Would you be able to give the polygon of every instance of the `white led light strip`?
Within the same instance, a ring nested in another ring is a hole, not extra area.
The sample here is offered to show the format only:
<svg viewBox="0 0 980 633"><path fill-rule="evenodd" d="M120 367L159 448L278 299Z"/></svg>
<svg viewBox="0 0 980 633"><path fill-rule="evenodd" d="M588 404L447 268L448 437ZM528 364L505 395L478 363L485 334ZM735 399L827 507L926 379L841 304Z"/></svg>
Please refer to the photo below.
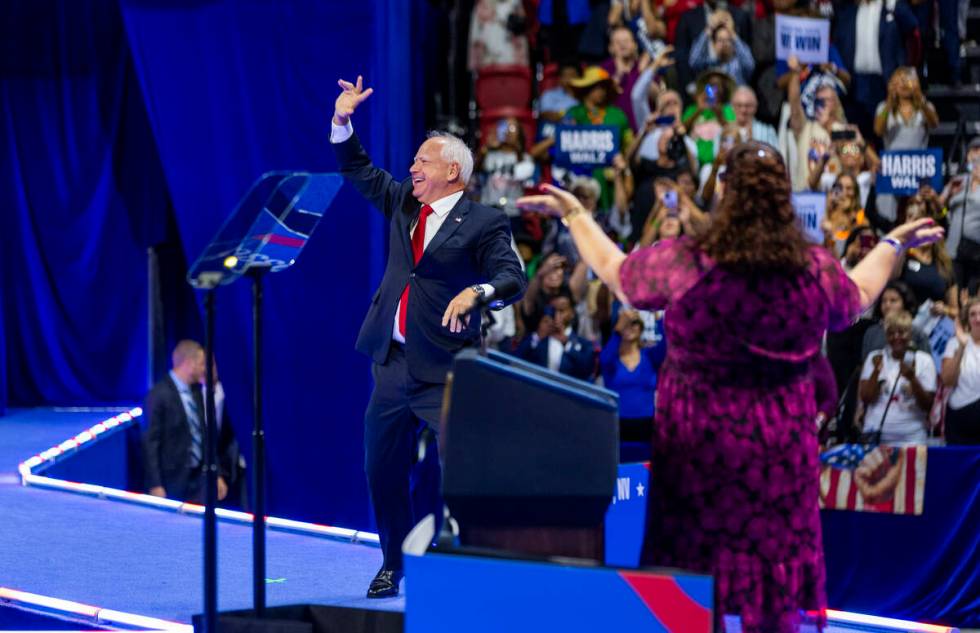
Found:
<svg viewBox="0 0 980 633"><path fill-rule="evenodd" d="M45 612L69 614L83 618L97 624L120 625L155 631L165 631L175 633L193 633L193 626L176 622L106 609L71 601L0 587L0 603L28 606Z"/></svg>
<svg viewBox="0 0 980 633"><path fill-rule="evenodd" d="M96 485L73 482L44 476L35 473L44 470L84 447L88 443L93 442L106 432L114 433L134 424L144 411L137 407L103 421L67 440L22 462L18 467L23 485L28 485L66 491L173 511L190 515L204 515L204 506ZM379 544L379 536L374 533L272 517L266 517L266 525L272 529L360 543ZM225 521L251 525L253 514L217 508L216 516Z"/></svg>
<svg viewBox="0 0 980 633"><path fill-rule="evenodd" d="M920 623L892 618L826 609L825 612L828 622L834 622L876 627L911 633L958 633L958 628L939 625Z"/></svg>

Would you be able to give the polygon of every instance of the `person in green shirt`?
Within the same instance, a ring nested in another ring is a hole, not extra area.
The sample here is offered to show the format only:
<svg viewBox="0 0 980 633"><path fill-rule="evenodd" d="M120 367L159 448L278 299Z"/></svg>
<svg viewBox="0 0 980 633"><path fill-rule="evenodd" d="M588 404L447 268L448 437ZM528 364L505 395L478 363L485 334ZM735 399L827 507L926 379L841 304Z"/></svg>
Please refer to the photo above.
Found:
<svg viewBox="0 0 980 633"><path fill-rule="evenodd" d="M620 92L620 88L606 70L595 65L585 69L581 77L570 82L580 102L565 112L565 122L580 125L603 125L616 127L619 131L618 145L620 152L632 142L633 134L627 115L622 109L611 104L613 97ZM600 184L601 191L598 205L600 210L606 210L612 205L613 196L612 180L615 176L613 167L604 167L593 170L592 175Z"/></svg>
<svg viewBox="0 0 980 633"><path fill-rule="evenodd" d="M700 75L696 82L695 103L689 105L682 114L683 125L689 130L689 136L696 141L697 149L697 158L700 166L712 163L715 157L718 142L725 126L735 121L736 117L730 101L735 89L735 81L729 74L716 70L708 70Z"/></svg>

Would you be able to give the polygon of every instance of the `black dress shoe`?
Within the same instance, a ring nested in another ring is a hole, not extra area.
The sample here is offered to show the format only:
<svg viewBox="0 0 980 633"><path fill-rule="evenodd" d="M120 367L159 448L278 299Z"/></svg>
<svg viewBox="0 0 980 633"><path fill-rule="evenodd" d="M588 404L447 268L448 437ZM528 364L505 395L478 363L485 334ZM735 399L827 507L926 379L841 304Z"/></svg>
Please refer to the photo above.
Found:
<svg viewBox="0 0 980 633"><path fill-rule="evenodd" d="M404 574L400 571L381 569L376 575L372 581L367 592L367 598L380 598L397 596L399 592L399 584Z"/></svg>

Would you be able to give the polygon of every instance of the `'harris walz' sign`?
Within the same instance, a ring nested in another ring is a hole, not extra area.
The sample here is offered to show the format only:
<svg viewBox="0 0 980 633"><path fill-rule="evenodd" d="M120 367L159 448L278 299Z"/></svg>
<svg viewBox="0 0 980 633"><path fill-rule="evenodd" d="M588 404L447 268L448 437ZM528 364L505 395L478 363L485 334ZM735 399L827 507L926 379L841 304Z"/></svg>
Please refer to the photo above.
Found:
<svg viewBox="0 0 980 633"><path fill-rule="evenodd" d="M900 195L913 195L918 191L921 181L926 180L936 192L943 189L942 174L942 150L937 147L923 150L886 151L882 153L880 170L876 179L876 193Z"/></svg>
<svg viewBox="0 0 980 633"><path fill-rule="evenodd" d="M591 125L582 125L570 126L560 125L556 127L555 164L565 167L576 168L594 168L610 165L615 154L619 152L619 128L613 126Z"/></svg>

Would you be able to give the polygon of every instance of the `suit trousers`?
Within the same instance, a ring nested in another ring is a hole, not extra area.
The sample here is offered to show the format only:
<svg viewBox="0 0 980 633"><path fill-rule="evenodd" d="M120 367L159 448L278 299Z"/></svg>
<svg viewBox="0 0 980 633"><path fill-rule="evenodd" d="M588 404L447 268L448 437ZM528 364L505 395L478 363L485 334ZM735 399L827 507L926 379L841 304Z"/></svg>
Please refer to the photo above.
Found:
<svg viewBox="0 0 980 633"><path fill-rule="evenodd" d="M441 479L437 434L445 384L422 382L411 377L403 346L393 341L386 362L372 365L374 388L365 415L364 435L366 476L379 534L385 569L402 570L402 542L414 525L428 514L434 513L438 524L441 520L443 504L440 493ZM424 460L419 461L420 439L427 442Z"/></svg>
<svg viewBox="0 0 980 633"><path fill-rule="evenodd" d="M858 126L864 138L870 143L872 139L876 138L873 127L874 115L878 104L882 102L887 96L886 78L879 74L867 74L857 73L853 72L849 97L844 103L847 121Z"/></svg>

